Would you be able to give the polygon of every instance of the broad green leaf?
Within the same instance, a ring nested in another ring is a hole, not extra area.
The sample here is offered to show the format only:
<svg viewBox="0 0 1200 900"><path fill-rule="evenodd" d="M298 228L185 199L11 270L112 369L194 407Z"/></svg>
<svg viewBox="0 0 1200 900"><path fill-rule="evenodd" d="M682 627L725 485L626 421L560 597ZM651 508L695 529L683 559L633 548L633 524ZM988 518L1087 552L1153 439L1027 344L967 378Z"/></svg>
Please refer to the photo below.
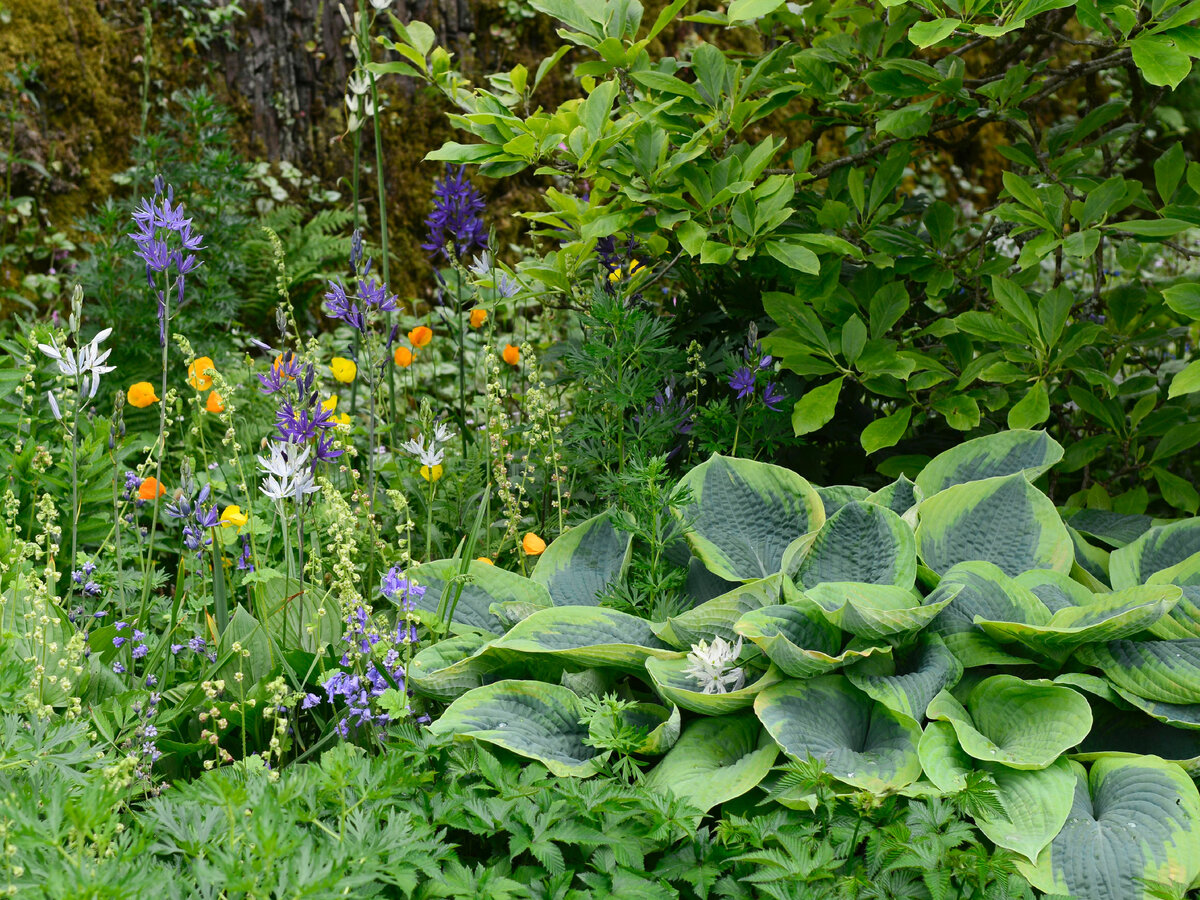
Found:
<svg viewBox="0 0 1200 900"><path fill-rule="evenodd" d="M230 657L211 677L211 681L223 680L230 685L236 684L239 680L248 686L254 684L271 673L277 664L272 649L271 639L259 621L241 605L237 605L226 628L221 634L217 650L218 659ZM232 651L235 643L239 644L242 652Z"/></svg>
<svg viewBox="0 0 1200 900"><path fill-rule="evenodd" d="M1017 586L1027 589L1040 599L1052 614L1068 607L1083 607L1093 602L1094 593L1082 584L1061 573L1046 569L1034 569L1016 576L1013 580Z"/></svg>
<svg viewBox="0 0 1200 900"><path fill-rule="evenodd" d="M434 734L452 734L459 738L471 738L491 743L542 763L556 776L588 776L596 773L595 750L583 742L588 736L588 728L580 723L585 713L582 701L566 687L531 681L507 680L473 689L456 699L429 728Z"/></svg>
<svg viewBox="0 0 1200 900"><path fill-rule="evenodd" d="M1177 639L1200 638L1200 585L1181 585L1182 596L1166 615L1151 626L1148 631L1156 637L1167 639ZM1151 579L1151 583L1155 583L1157 576Z"/></svg>
<svg viewBox="0 0 1200 900"><path fill-rule="evenodd" d="M896 481L875 492L866 498L869 502L877 503L890 509L899 515L903 516L917 505L923 497L916 484L901 474Z"/></svg>
<svg viewBox="0 0 1200 900"><path fill-rule="evenodd" d="M961 748L952 725L944 721L931 721L926 724L918 744L918 754L924 775L940 790L947 793L956 793L967 786L967 777L975 768L977 763Z"/></svg>
<svg viewBox="0 0 1200 900"><path fill-rule="evenodd" d="M1152 575L1182 562L1195 555L1200 553L1200 518L1193 518L1151 528L1130 544L1112 552L1109 562L1109 573L1114 590L1144 584Z"/></svg>
<svg viewBox="0 0 1200 900"><path fill-rule="evenodd" d="M1164 300L1169 308L1184 318L1200 320L1200 286L1193 282L1186 282L1165 288L1162 292Z"/></svg>
<svg viewBox="0 0 1200 900"><path fill-rule="evenodd" d="M954 485L1022 472L1030 481L1034 480L1062 458L1063 448L1044 432L1015 430L1003 432L966 441L940 454L928 463L915 480L926 498Z"/></svg>
<svg viewBox="0 0 1200 900"><path fill-rule="evenodd" d="M281 572L254 583L255 598L258 604L255 608L268 610L265 629L281 646L313 653L337 641L343 631L344 623L326 605L326 589L307 584L302 587L297 580L288 580Z"/></svg>
<svg viewBox="0 0 1200 900"><path fill-rule="evenodd" d="M912 529L894 512L878 504L853 501L844 505L828 518L818 531L808 552L801 562L796 578L801 585L809 587L825 582L858 581L910 589L916 582L916 542Z"/></svg>
<svg viewBox="0 0 1200 900"><path fill-rule="evenodd" d="M809 390L794 406L792 416L794 435L799 436L818 430L831 421L834 416L841 389L844 381L843 375L825 384Z"/></svg>
<svg viewBox="0 0 1200 900"><path fill-rule="evenodd" d="M1167 36L1144 33L1130 43L1133 61L1148 83L1158 86L1165 86L1175 89L1190 72L1192 63L1189 54L1181 49Z"/></svg>
<svg viewBox="0 0 1200 900"><path fill-rule="evenodd" d="M778 747L752 714L745 713L696 720L689 725L670 752L656 765L643 784L644 789L656 794L669 792L705 812L722 803L740 796L757 786L769 772L778 754Z"/></svg>
<svg viewBox="0 0 1200 900"><path fill-rule="evenodd" d="M691 502L680 511L681 518L692 525L686 537L694 552L713 573L729 581L742 581L767 577L782 571L786 550L801 536L817 530L825 520L824 508L820 498L807 481L788 469L744 459L734 459L714 454L711 458L685 475L680 484L691 489Z"/></svg>
<svg viewBox="0 0 1200 900"><path fill-rule="evenodd" d="M816 254L808 248L794 242L774 240L766 242L763 246L769 255L790 268L806 274L815 275L820 273L820 261Z"/></svg>
<svg viewBox="0 0 1200 900"><path fill-rule="evenodd" d="M814 489L821 498L827 519L848 503L858 500L865 500L870 494L869 489L854 485L833 485L831 486L814 486Z"/></svg>
<svg viewBox="0 0 1200 900"><path fill-rule="evenodd" d="M411 660L407 673L410 685L419 694L447 703L470 690L486 683L491 675L503 667L503 661L497 658L477 654L490 640L476 631L446 638L422 649Z"/></svg>
<svg viewBox="0 0 1200 900"><path fill-rule="evenodd" d="M956 18L940 18L930 21L918 22L909 29L909 39L918 48L923 49L937 44L953 33L955 29L961 25L962 21Z"/></svg>
<svg viewBox="0 0 1200 900"><path fill-rule="evenodd" d="M1107 678L1116 687L1150 700L1185 705L1200 703L1200 638L1164 641L1115 640L1105 644L1084 647L1079 652L1079 659L1086 664L1102 670Z"/></svg>
<svg viewBox="0 0 1200 900"><path fill-rule="evenodd" d="M1176 374L1172 380L1168 393L1169 399L1200 391L1200 359L1191 362L1182 370Z"/></svg>
<svg viewBox="0 0 1200 900"><path fill-rule="evenodd" d="M888 585L854 582L826 582L804 590L804 596L819 607L829 620L840 629L860 637L875 640L887 640L919 631L931 622L950 604L961 589L959 585L939 586L929 597L923 598L914 590Z"/></svg>
<svg viewBox="0 0 1200 900"><path fill-rule="evenodd" d="M532 574L532 580L544 586L555 604L561 606L598 605L600 596L609 584L620 577L628 564L632 539L630 533L620 532L612 526L608 514L604 513L585 521L565 532L552 542L540 556Z"/></svg>
<svg viewBox="0 0 1200 900"><path fill-rule="evenodd" d="M1041 424L1049 417L1050 412L1048 391L1044 381L1038 380L1029 390L1022 399L1015 404L1010 410L1007 417L1007 423L1010 429L1028 429Z"/></svg>
<svg viewBox="0 0 1200 900"><path fill-rule="evenodd" d="M520 622L504 635L492 641L484 653L508 661L516 661L530 655L547 656L565 664L586 668L613 668L633 673L640 673L648 656L669 657L677 652L658 639L647 620L612 609L586 606L544 608Z"/></svg>
<svg viewBox="0 0 1200 900"><path fill-rule="evenodd" d="M940 635L948 647L966 667L994 664L1008 665L1028 662L1004 651L974 623L977 618L1046 624L1050 619L1051 613L1035 594L1017 584L995 565L985 562L965 562L957 565L944 575L938 585L939 591L957 585L961 588L949 605L939 613L930 625L927 631Z"/></svg>
<svg viewBox="0 0 1200 900"><path fill-rule="evenodd" d="M912 718L895 712L875 701L838 675L825 675L805 681L788 681L769 688L759 695L754 705L756 715L786 754L794 759L805 760L810 757L823 761L830 775L850 785L879 793L893 791L915 781L922 772L916 749L922 730Z"/></svg>
<svg viewBox="0 0 1200 900"><path fill-rule="evenodd" d="M671 658L650 657L646 661L645 667L657 691L664 700L696 713L711 716L728 714L748 707L760 691L781 680L782 675L774 666L755 678L752 673L747 673L747 684L741 689L724 693L704 693L701 683L685 671L689 666L685 653L679 653Z"/></svg>
<svg viewBox="0 0 1200 900"><path fill-rule="evenodd" d="M923 500L918 511L919 522L916 532L918 551L924 564L935 572L944 573L959 562L977 560L990 561L1011 576L1036 567L1069 573L1074 562L1075 553L1071 538L1052 501L1030 483L1021 473L955 485Z"/></svg>
<svg viewBox="0 0 1200 900"><path fill-rule="evenodd" d="M865 427L860 436L860 444L868 455L880 450L893 446L901 440L908 428L912 414L912 406L907 406L885 417L874 420Z"/></svg>
<svg viewBox="0 0 1200 900"><path fill-rule="evenodd" d="M752 641L782 672L793 677L805 678L833 671L851 661L875 654L888 654L892 648L853 644L842 651L842 634L813 603L800 602L766 607L746 613L735 626L736 632Z"/></svg>
<svg viewBox="0 0 1200 900"><path fill-rule="evenodd" d="M1184 704L1170 703L1148 699L1122 688L1116 688L1116 693L1132 707L1143 712L1153 719L1182 730L1200 731L1200 704L1194 703Z"/></svg>
<svg viewBox="0 0 1200 900"><path fill-rule="evenodd" d="M769 14L779 7L783 5L784 0L732 0L728 7L727 14L730 23L740 22L753 20Z"/></svg>
<svg viewBox="0 0 1200 900"><path fill-rule="evenodd" d="M688 649L702 640L710 641L715 635L733 643L738 637L733 625L747 612L761 607L779 604L786 578L782 574L737 585L731 590L678 616L670 617L663 623L649 623L652 630L664 641L680 649Z"/></svg>
<svg viewBox="0 0 1200 900"><path fill-rule="evenodd" d="M953 727L963 750L974 758L1018 769L1042 769L1052 764L1062 753L1084 740L1092 724L1091 711L1086 698L1070 688L1045 681L1029 681L1009 675L997 675L980 681L971 692L964 707L949 691L942 691L929 705L926 715L933 720L948 721Z"/></svg>
<svg viewBox="0 0 1200 900"><path fill-rule="evenodd" d="M874 655L846 667L843 674L857 688L890 709L920 721L924 719L927 706L941 690L952 688L963 674L963 667L937 635L929 634L904 652L894 651L892 655Z"/></svg>
<svg viewBox="0 0 1200 900"><path fill-rule="evenodd" d="M489 610L493 603L527 602L536 606L551 606L550 595L544 586L532 580L492 565L473 560L469 564L461 595L454 609L453 622L479 629L498 635L505 632L505 623ZM429 624L435 620L438 606L447 583L452 583L448 602L453 600L462 560L448 559L429 562L415 567L409 571L410 578L426 588L425 594L413 600L417 608L417 613L423 623Z"/></svg>
<svg viewBox="0 0 1200 900"><path fill-rule="evenodd" d="M1150 885L1156 882L1179 888L1188 886L1200 872L1200 796L1194 783L1180 767L1151 756L1134 759L1099 759L1088 773L1080 763L1070 763L1076 778L1074 800L1065 826L1031 866L1018 861L1018 868L1037 889L1047 892L1100 900L1151 900Z"/></svg>

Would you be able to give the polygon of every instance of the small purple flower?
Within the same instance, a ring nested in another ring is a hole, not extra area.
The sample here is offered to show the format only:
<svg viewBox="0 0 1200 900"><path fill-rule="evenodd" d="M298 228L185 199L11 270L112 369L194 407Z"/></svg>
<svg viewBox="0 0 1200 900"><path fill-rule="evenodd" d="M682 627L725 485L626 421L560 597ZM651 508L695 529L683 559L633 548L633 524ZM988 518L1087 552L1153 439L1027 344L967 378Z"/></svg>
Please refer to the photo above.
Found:
<svg viewBox="0 0 1200 900"><path fill-rule="evenodd" d="M180 644L172 643L170 646L170 651L173 656L177 655L183 649L184 645Z"/></svg>
<svg viewBox="0 0 1200 900"><path fill-rule="evenodd" d="M112 669L114 673L120 674L124 674L126 670L122 663L118 661L114 661L112 665Z"/></svg>
<svg viewBox="0 0 1200 900"><path fill-rule="evenodd" d="M206 641L202 638L198 636L194 636L187 642L189 648L198 653L204 652L207 646Z"/></svg>
<svg viewBox="0 0 1200 900"><path fill-rule="evenodd" d="M122 646L127 640L127 638L119 636L117 636L112 639L113 646L118 648Z"/></svg>
<svg viewBox="0 0 1200 900"><path fill-rule="evenodd" d="M132 658L137 659L144 658L148 652L148 647L144 644L139 644L132 649Z"/></svg>
<svg viewBox="0 0 1200 900"><path fill-rule="evenodd" d="M483 197L465 176L465 167L454 168L447 163L444 177L435 182L433 209L425 221L428 232L427 241L420 246L432 257L442 256L448 259L450 253L460 259L473 249L484 247L488 241L481 215L485 207Z"/></svg>
<svg viewBox="0 0 1200 900"><path fill-rule="evenodd" d="M777 385L773 382L768 382L765 387L763 395L763 402L766 407L772 411L779 411L779 403L784 399L784 395L778 389Z"/></svg>
<svg viewBox="0 0 1200 900"><path fill-rule="evenodd" d="M310 709L316 706L320 703L320 698L318 695L307 692L301 703L301 709Z"/></svg>
<svg viewBox="0 0 1200 900"><path fill-rule="evenodd" d="M102 592L102 588L98 583L89 580L84 586L84 593L89 596L99 596Z"/></svg>
<svg viewBox="0 0 1200 900"><path fill-rule="evenodd" d="M736 399L744 399L754 394L755 386L755 373L748 367L741 367L735 371L729 380L729 387L736 392Z"/></svg>

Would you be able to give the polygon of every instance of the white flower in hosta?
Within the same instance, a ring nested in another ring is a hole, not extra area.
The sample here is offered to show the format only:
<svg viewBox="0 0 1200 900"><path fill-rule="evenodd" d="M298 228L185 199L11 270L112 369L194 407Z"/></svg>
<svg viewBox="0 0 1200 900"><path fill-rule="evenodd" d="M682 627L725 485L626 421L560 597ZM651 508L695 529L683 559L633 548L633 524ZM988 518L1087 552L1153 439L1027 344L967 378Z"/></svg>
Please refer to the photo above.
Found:
<svg viewBox="0 0 1200 900"><path fill-rule="evenodd" d="M270 446L270 458L256 457L266 475L260 488L263 494L273 500L279 501L290 498L299 501L304 495L318 490L311 471L307 466L310 449L306 448L302 451L294 443L272 442Z"/></svg>
<svg viewBox="0 0 1200 900"><path fill-rule="evenodd" d="M693 646L687 657L688 666L684 672L697 681L705 694L724 693L742 688L746 682L743 668L733 666L742 651L742 640L740 636L735 644L730 644L717 635L711 645L702 640L699 644Z"/></svg>

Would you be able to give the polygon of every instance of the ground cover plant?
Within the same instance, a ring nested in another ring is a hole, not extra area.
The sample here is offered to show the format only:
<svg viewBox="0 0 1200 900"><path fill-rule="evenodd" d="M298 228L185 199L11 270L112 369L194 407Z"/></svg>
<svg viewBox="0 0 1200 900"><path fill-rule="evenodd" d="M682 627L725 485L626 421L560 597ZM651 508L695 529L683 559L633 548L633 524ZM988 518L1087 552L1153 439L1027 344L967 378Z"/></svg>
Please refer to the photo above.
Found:
<svg viewBox="0 0 1200 900"><path fill-rule="evenodd" d="M563 46L542 60L473 79L421 20L402 21L387 0L360 0L335 11L348 78L341 112L348 177L328 185L288 163L254 162L235 138L238 112L204 84L153 96L154 29L175 27L144 9L140 127L110 196L66 236L39 219L37 165L18 153L44 77L31 62L10 79L1 289L23 312L0 323L0 887L12 896L678 898L1180 898L1200 890L1200 535L1195 448L1200 441L1194 229L1200 226L1200 171L1189 134L1193 4L1053 3L961 8L925 5L599 0L518 4L521 19L551 24ZM432 197L410 259L389 227L388 89L441 97L462 139L428 148ZM194 45L242 12L177 5ZM412 297L394 285L425 277Z"/></svg>

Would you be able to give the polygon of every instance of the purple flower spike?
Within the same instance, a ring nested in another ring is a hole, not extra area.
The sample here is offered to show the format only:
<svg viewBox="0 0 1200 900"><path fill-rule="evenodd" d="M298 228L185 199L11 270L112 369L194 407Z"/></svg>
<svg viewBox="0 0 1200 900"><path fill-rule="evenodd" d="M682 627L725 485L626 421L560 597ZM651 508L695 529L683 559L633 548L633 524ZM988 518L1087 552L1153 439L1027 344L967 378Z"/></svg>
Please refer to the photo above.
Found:
<svg viewBox="0 0 1200 900"><path fill-rule="evenodd" d="M481 216L485 206L482 196L466 177L464 166L456 170L447 163L445 177L435 183L433 209L425 223L428 230L427 241L420 246L432 257L442 256L448 259L447 245L455 257L461 258L473 249L486 246L486 232Z"/></svg>

